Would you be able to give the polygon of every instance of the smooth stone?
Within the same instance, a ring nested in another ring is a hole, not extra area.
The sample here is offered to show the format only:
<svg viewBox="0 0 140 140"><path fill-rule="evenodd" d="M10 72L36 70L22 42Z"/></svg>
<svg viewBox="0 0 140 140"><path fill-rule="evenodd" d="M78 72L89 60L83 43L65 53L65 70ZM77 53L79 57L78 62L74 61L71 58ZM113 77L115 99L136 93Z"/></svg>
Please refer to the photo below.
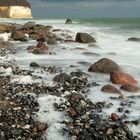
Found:
<svg viewBox="0 0 140 140"><path fill-rule="evenodd" d="M102 91L108 93L114 93L121 94L120 90L119 90L115 87L112 85L108 84L108 85L103 86L101 90Z"/></svg>
<svg viewBox="0 0 140 140"><path fill-rule="evenodd" d="M57 75L53 78L53 82L54 81L58 83L60 83L71 82L71 78L68 74L64 73L62 73Z"/></svg>
<svg viewBox="0 0 140 140"><path fill-rule="evenodd" d="M75 42L83 43L87 43L96 42L96 41L92 36L87 33L79 33L81 32L77 33L76 37Z"/></svg>
<svg viewBox="0 0 140 140"><path fill-rule="evenodd" d="M101 59L95 63L91 65L89 69L88 70L88 71L93 72L108 73L110 73L115 70L116 71L122 71L121 67L115 62L112 60L107 58L103 58Z"/></svg>
<svg viewBox="0 0 140 140"><path fill-rule="evenodd" d="M119 88L128 92L135 92L139 91L139 88L137 86L130 84L125 84L123 85Z"/></svg>
<svg viewBox="0 0 140 140"><path fill-rule="evenodd" d="M111 79L112 83L117 84L137 84L137 81L130 75L126 73L117 71L113 71L110 75L110 81Z"/></svg>

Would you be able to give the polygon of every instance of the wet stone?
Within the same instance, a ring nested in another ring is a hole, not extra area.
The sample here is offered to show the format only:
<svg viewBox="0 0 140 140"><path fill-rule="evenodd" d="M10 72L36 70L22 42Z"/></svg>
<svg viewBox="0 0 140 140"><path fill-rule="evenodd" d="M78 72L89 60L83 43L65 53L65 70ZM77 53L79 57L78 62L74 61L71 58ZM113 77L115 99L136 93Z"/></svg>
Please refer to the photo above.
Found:
<svg viewBox="0 0 140 140"><path fill-rule="evenodd" d="M37 67L36 68L40 67L38 63L34 62L31 62L30 65L30 67L35 67L33 68Z"/></svg>

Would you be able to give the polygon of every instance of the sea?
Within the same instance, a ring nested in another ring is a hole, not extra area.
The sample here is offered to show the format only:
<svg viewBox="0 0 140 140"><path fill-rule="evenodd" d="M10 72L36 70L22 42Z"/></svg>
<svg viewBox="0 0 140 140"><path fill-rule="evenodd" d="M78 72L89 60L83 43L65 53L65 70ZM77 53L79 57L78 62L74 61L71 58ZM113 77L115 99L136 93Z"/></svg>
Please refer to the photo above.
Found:
<svg viewBox="0 0 140 140"><path fill-rule="evenodd" d="M104 93L100 91L102 87L107 84L112 84L110 81L110 77L108 74L92 73L88 72L88 69L92 63L93 64L102 58L108 58L114 61L122 67L123 71L133 76L138 82L137 86L140 87L140 42L132 41L128 41L128 38L135 37L140 38L140 18L103 18L81 19L72 19L73 24L65 24L65 19L49 19L44 19L22 20L5 19L0 22L16 23L23 24L29 21L33 21L37 23L37 24L50 25L55 29L62 29L58 32L54 32L60 37L63 38L66 36L71 36L74 41L77 33L78 32L83 32L88 33L96 39L98 43L87 44L83 44L72 42L61 42L54 46L48 46L53 53L50 55L35 55L31 53L27 52L26 48L30 45L34 45L38 43L34 40L30 40L27 42L13 42L16 50L16 54L4 57L0 57L1 62L6 62L10 61L25 69L30 69L29 64L32 62L36 62L41 65L61 67L63 72L69 73L72 71L81 71L86 72L90 81L99 83L99 86L91 88L89 93L87 94L87 98L93 101L94 103L103 101L112 103L114 105L112 107L103 111L105 116L109 116L113 112L117 112L117 108L121 105L119 100L111 100L110 97L119 97L115 94ZM62 97L57 97L49 95L44 96L38 97L38 101L40 105L40 109L38 113L37 111L36 118L37 120L49 123L50 126L48 131L46 133L47 140L66 140L67 136L62 135L60 131L64 126L60 122L67 118L64 113L56 111L53 107L53 103L56 102L60 103L61 99L66 100ZM126 107L125 109L130 111L130 114L127 114L127 119L125 120L131 121L136 119L140 121L140 91L135 93L129 93L122 90L122 94L126 97L126 100L129 100L131 96L136 96L132 100L136 103L129 108ZM53 85L52 78L56 75L44 74L40 74L37 70L35 74L43 76L43 79L40 81L33 80L30 76L16 77L12 78L14 82L24 83L43 82L49 85ZM133 133L140 137L140 123L137 126L133 125L129 126ZM0 34L0 38L2 38L7 41L10 35L11 34L5 32L4 34ZM11 75L11 69L5 70L5 75ZM120 88L120 85L114 85L118 88ZM46 114L44 113L44 109L48 113ZM118 112L119 116L122 114Z"/></svg>

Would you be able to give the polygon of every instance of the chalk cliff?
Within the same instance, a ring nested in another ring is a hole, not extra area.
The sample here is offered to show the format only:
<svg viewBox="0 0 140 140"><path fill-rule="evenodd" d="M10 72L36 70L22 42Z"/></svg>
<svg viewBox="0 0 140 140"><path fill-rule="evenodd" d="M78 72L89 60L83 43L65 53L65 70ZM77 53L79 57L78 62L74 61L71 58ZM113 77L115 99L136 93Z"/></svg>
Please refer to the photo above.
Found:
<svg viewBox="0 0 140 140"><path fill-rule="evenodd" d="M25 0L0 0L0 18L32 18L31 8L29 2Z"/></svg>

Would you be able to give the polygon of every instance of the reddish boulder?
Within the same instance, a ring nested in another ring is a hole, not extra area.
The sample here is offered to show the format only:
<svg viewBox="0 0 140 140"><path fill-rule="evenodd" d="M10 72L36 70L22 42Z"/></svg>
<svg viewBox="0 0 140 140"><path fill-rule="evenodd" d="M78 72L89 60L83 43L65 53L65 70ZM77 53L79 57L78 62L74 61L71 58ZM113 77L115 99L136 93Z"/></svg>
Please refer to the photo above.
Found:
<svg viewBox="0 0 140 140"><path fill-rule="evenodd" d="M120 118L116 113L112 113L111 115L111 119L114 121L116 121L120 119Z"/></svg>
<svg viewBox="0 0 140 140"><path fill-rule="evenodd" d="M76 37L75 42L83 43L87 43L96 42L96 40L90 35L86 33L77 33Z"/></svg>
<svg viewBox="0 0 140 140"><path fill-rule="evenodd" d="M130 75L129 74L117 71L113 71L110 75L110 81L111 79L112 83L117 84L137 84L137 81Z"/></svg>
<svg viewBox="0 0 140 140"><path fill-rule="evenodd" d="M121 94L120 90L119 90L115 87L109 84L107 85L106 85L103 87L102 87L101 91L108 93L116 93Z"/></svg>
<svg viewBox="0 0 140 140"><path fill-rule="evenodd" d="M136 92L140 89L138 87L131 84L125 84L121 86L120 89L122 89L128 92Z"/></svg>
<svg viewBox="0 0 140 140"><path fill-rule="evenodd" d="M101 59L95 63L91 65L89 69L88 70L88 71L93 72L109 73L111 73L113 71L122 71L121 67L116 63L110 59L106 58L103 58Z"/></svg>
<svg viewBox="0 0 140 140"><path fill-rule="evenodd" d="M73 117L77 116L77 115L76 111L72 108L71 109L69 112L70 116Z"/></svg>
<svg viewBox="0 0 140 140"><path fill-rule="evenodd" d="M39 42L36 46L34 50L33 51L34 54L48 54L49 52L48 46L43 42Z"/></svg>

